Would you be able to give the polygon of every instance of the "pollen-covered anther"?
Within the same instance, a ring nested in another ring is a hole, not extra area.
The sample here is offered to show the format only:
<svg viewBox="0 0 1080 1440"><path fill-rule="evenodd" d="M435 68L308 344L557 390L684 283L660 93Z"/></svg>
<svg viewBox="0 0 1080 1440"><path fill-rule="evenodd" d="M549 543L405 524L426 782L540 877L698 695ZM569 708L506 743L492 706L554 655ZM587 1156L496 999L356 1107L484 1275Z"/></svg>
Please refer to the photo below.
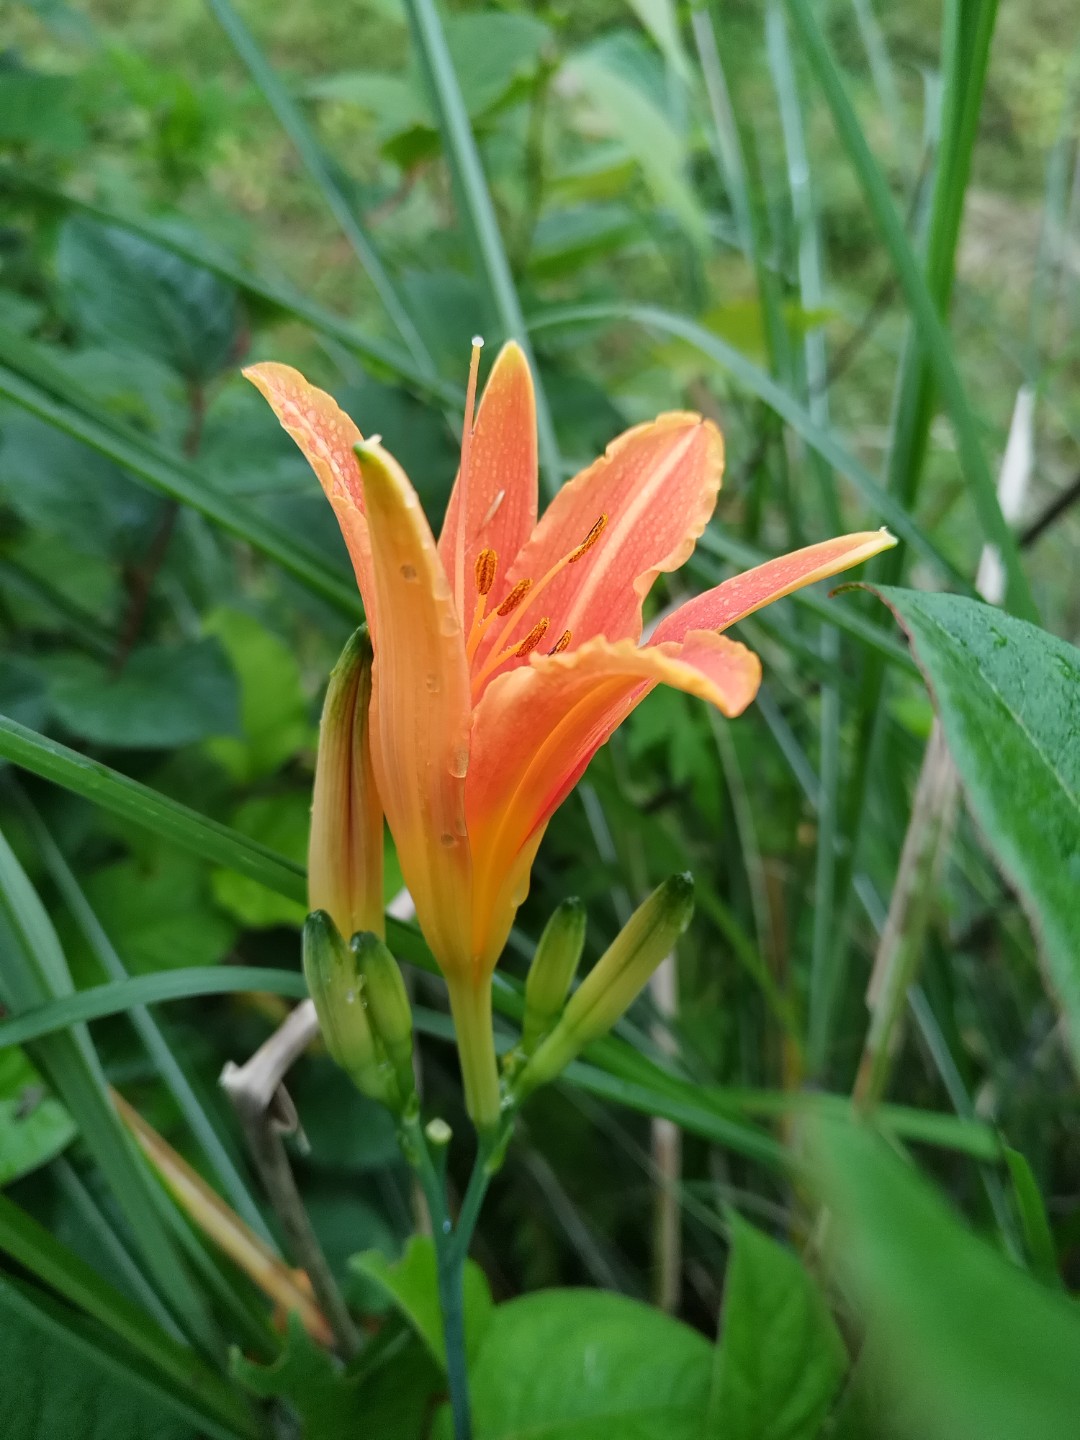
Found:
<svg viewBox="0 0 1080 1440"><path fill-rule="evenodd" d="M548 653L550 657L558 654L565 650L569 645L572 638L572 630L566 629L560 636L556 643Z"/></svg>
<svg viewBox="0 0 1080 1440"><path fill-rule="evenodd" d="M527 578L518 582L499 606L495 613L503 617L510 615L520 604L532 586L532 580Z"/></svg>
<svg viewBox="0 0 1080 1440"><path fill-rule="evenodd" d="M529 655L538 647L550 627L550 619L546 617L538 622L520 644L513 653L516 657L523 658Z"/></svg>
<svg viewBox="0 0 1080 1440"><path fill-rule="evenodd" d="M607 523L608 517L606 513L601 513L583 541L576 549L567 556L566 563L573 564L580 560L593 547L600 537Z"/></svg>
<svg viewBox="0 0 1080 1440"><path fill-rule="evenodd" d="M483 549L478 553L475 563L475 583L477 592L481 596L487 596L492 588L496 577L498 561L496 551L489 547Z"/></svg>

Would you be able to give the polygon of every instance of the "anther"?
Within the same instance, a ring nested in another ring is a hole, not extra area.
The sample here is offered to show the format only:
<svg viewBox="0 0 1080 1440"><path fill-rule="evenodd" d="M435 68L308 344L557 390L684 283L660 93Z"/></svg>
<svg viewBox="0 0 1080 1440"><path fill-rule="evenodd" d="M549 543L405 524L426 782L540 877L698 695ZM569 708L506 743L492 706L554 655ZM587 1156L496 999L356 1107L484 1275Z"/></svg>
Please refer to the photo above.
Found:
<svg viewBox="0 0 1080 1440"><path fill-rule="evenodd" d="M485 597L491 591L497 572L497 555L495 550L489 547L483 549L478 553L475 563L475 583L478 594Z"/></svg>
<svg viewBox="0 0 1080 1440"><path fill-rule="evenodd" d="M513 653L516 657L523 658L532 653L541 642L550 626L549 618L542 618L533 628Z"/></svg>
<svg viewBox="0 0 1080 1440"><path fill-rule="evenodd" d="M602 513L598 518L583 541L567 558L566 563L573 564L580 560L592 547L596 543L606 526L608 517L606 513Z"/></svg>
<svg viewBox="0 0 1080 1440"><path fill-rule="evenodd" d="M527 578L518 582L498 608L495 614L504 617L512 613L519 605L532 585L532 580Z"/></svg>
<svg viewBox="0 0 1080 1440"><path fill-rule="evenodd" d="M572 631L568 629L563 632L554 646L548 653L549 657L559 654L567 648L572 638Z"/></svg>

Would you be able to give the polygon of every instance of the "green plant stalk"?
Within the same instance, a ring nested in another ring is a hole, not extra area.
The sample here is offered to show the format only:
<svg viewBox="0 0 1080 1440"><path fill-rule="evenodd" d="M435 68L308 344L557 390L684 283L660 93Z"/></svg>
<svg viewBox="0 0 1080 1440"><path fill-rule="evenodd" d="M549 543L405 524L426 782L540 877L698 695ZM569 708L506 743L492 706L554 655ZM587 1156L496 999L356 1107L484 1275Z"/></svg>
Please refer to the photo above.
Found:
<svg viewBox="0 0 1080 1440"><path fill-rule="evenodd" d="M946 83L942 103L942 134L934 173L924 251L925 283L932 302L943 317L948 311L955 275L956 253L988 64L997 0L978 0L977 25L967 27L968 47L961 46L962 7L959 0L952 0L946 12L942 49ZM906 340L899 379L886 476L886 489L908 509L914 508L925 463L934 411L934 370L929 346L920 342L917 323L913 320ZM867 815L869 782L883 743L885 708L881 702L887 674L879 655L869 655L863 677L858 724L843 827L851 842L847 860L841 867L837 893L847 897L835 930L839 938L838 965L841 973L846 966L845 938L849 928L851 878L858 863ZM907 549L902 543L874 564L883 583L900 582Z"/></svg>
<svg viewBox="0 0 1080 1440"><path fill-rule="evenodd" d="M805 55L813 68L830 107L836 127L888 250L930 362L931 371L953 424L960 459L986 541L998 547L1007 575L1005 605L1013 613L1037 624L1039 617L1020 560L1016 539L1002 515L994 480L982 449L979 428L954 359L938 304L908 239L884 177L870 149L863 128L808 0L785 0ZM973 141L982 88L969 83L961 106L956 130ZM986 0L992 18L982 29L988 51L995 0ZM965 171L960 165L946 181L963 186ZM970 66L976 57L968 56L965 63Z"/></svg>
<svg viewBox="0 0 1080 1440"><path fill-rule="evenodd" d="M388 315L421 372L431 377L435 374L434 362L370 240L364 231L311 128L230 0L207 0L208 6L217 19L292 143L361 264Z"/></svg>
<svg viewBox="0 0 1080 1440"><path fill-rule="evenodd" d="M515 338L523 347L536 382L536 409L541 465L549 500L563 483L562 465L549 406L540 379L530 339L467 110L434 0L406 0L406 9L414 41L433 100L462 215L478 259L492 306L506 338Z"/></svg>
<svg viewBox="0 0 1080 1440"><path fill-rule="evenodd" d="M505 1126L499 1132L478 1135L478 1150L456 1227L450 1217L445 1177L445 1153L439 1165L434 1160L417 1110L402 1116L400 1132L401 1149L414 1170L425 1197L431 1217L454 1434L454 1440L471 1440L472 1428L468 1383L464 1296L464 1271L469 1247L486 1191L506 1139Z"/></svg>

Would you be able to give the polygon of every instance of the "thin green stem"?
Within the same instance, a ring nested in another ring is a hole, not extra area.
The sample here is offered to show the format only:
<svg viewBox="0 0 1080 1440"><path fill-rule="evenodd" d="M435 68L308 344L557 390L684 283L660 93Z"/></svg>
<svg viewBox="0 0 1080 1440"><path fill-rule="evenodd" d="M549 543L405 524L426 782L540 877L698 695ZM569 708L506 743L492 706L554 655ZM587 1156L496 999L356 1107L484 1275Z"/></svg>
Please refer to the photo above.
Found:
<svg viewBox="0 0 1080 1440"><path fill-rule="evenodd" d="M451 1220L445 1175L445 1149L435 1156L418 1114L402 1117L400 1135L403 1152L416 1173L431 1215L438 1293L442 1318L448 1382L455 1440L471 1440L471 1417L468 1384L464 1292L464 1274L469 1246L490 1181L501 1160L512 1121L506 1117L495 1131L479 1134L477 1152L456 1225ZM443 1126L444 1135L449 1141L449 1131Z"/></svg>

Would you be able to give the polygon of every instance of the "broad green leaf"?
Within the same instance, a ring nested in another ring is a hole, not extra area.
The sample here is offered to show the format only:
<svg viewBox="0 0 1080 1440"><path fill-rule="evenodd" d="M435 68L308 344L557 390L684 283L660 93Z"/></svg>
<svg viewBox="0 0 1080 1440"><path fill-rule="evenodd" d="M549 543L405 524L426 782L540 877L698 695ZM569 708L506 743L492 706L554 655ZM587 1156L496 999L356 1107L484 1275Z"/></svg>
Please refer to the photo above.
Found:
<svg viewBox="0 0 1080 1440"><path fill-rule="evenodd" d="M533 235L529 256L529 272L536 278L549 278L565 274L641 240L640 219L625 205L606 205L587 205L549 211L539 220Z"/></svg>
<svg viewBox="0 0 1080 1440"><path fill-rule="evenodd" d="M903 625L932 693L967 798L987 844L1022 897L1039 941L1052 987L1062 1008L1075 1059L1080 1063L1080 785L1080 651L1048 633L986 605L958 597L881 587L878 591Z"/></svg>
<svg viewBox="0 0 1080 1440"><path fill-rule="evenodd" d="M0 442L0 492L11 507L32 529L58 535L81 554L113 555L132 560L143 553L161 516L162 502L130 479L120 468L100 454L32 416L15 414L6 418Z"/></svg>
<svg viewBox="0 0 1080 1440"><path fill-rule="evenodd" d="M379 1251L370 1251L354 1256L350 1261L350 1268L371 1280L400 1312L421 1338L438 1364L445 1370L445 1347L437 1286L436 1260L433 1242L426 1237L413 1236L399 1261L391 1262ZM493 1317L493 1306L486 1278L476 1262L466 1261L464 1289L466 1344L470 1356L476 1355Z"/></svg>
<svg viewBox="0 0 1080 1440"><path fill-rule="evenodd" d="M76 1133L74 1123L62 1104L50 1095L40 1076L20 1049L0 1049L0 1188L52 1159L65 1148Z"/></svg>
<svg viewBox="0 0 1080 1440"><path fill-rule="evenodd" d="M310 820L310 792L291 790L279 795L258 795L244 801L231 818L235 830L301 866L305 864ZM256 880L232 870L217 870L212 877L213 894L218 904L243 925L256 928L284 925L301 926L307 913L307 904L271 891Z"/></svg>
<svg viewBox="0 0 1080 1440"><path fill-rule="evenodd" d="M0 659L0 710L25 725L41 726L47 712L46 685L40 670L32 661L16 655L8 655Z"/></svg>
<svg viewBox="0 0 1080 1440"><path fill-rule="evenodd" d="M212 638L168 646L148 645L134 651L118 674L83 655L66 655L50 661L50 700L55 715L72 734L97 744L134 748L171 748L213 736L237 733L239 700L236 678L221 645Z"/></svg>
<svg viewBox="0 0 1080 1440"><path fill-rule="evenodd" d="M820 1291L795 1255L735 1215L731 1219L733 1248L725 1282L723 1310L705 1433L709 1440L815 1440L847 1367L846 1350Z"/></svg>
<svg viewBox="0 0 1080 1440"><path fill-rule="evenodd" d="M86 336L106 346L154 357L194 384L206 382L226 367L237 347L240 318L235 292L221 278L126 230L108 227L81 215L66 220L59 238L57 267L65 302L76 324Z"/></svg>
<svg viewBox="0 0 1080 1440"><path fill-rule="evenodd" d="M85 897L130 971L137 973L212 965L227 955L235 938L235 929L212 904L205 866L193 857L168 847L155 846L148 854L130 857L96 871L85 881Z"/></svg>
<svg viewBox="0 0 1080 1440"><path fill-rule="evenodd" d="M936 1194L873 1132L845 1121L820 1125L815 1143L821 1189L833 1217L835 1263L858 1299L898 1409L920 1440L1060 1440L1074 1431L1080 1407L1080 1312L1061 1294L1039 1284L965 1229Z"/></svg>
<svg viewBox="0 0 1080 1440"><path fill-rule="evenodd" d="M263 1399L281 1398L291 1403L303 1425L303 1434L314 1440L351 1440L357 1433L357 1379L349 1377L321 1347L308 1336L297 1316L290 1312L284 1350L271 1366L253 1364L235 1347L231 1355L231 1373L246 1389Z"/></svg>
<svg viewBox="0 0 1080 1440"><path fill-rule="evenodd" d="M220 641L239 682L241 739L225 735L208 742L207 750L236 780L244 784L275 773L314 733L296 659L287 645L252 616L239 611L221 609L208 616L203 627L206 634Z"/></svg>
<svg viewBox="0 0 1080 1440"><path fill-rule="evenodd" d="M549 1290L513 1300L497 1308L470 1369L475 1440L524 1440L542 1433L544 1440L600 1440L615 1435L621 1440L701 1440L713 1350L703 1336L679 1322L639 1302L611 1293L586 1290Z"/></svg>

